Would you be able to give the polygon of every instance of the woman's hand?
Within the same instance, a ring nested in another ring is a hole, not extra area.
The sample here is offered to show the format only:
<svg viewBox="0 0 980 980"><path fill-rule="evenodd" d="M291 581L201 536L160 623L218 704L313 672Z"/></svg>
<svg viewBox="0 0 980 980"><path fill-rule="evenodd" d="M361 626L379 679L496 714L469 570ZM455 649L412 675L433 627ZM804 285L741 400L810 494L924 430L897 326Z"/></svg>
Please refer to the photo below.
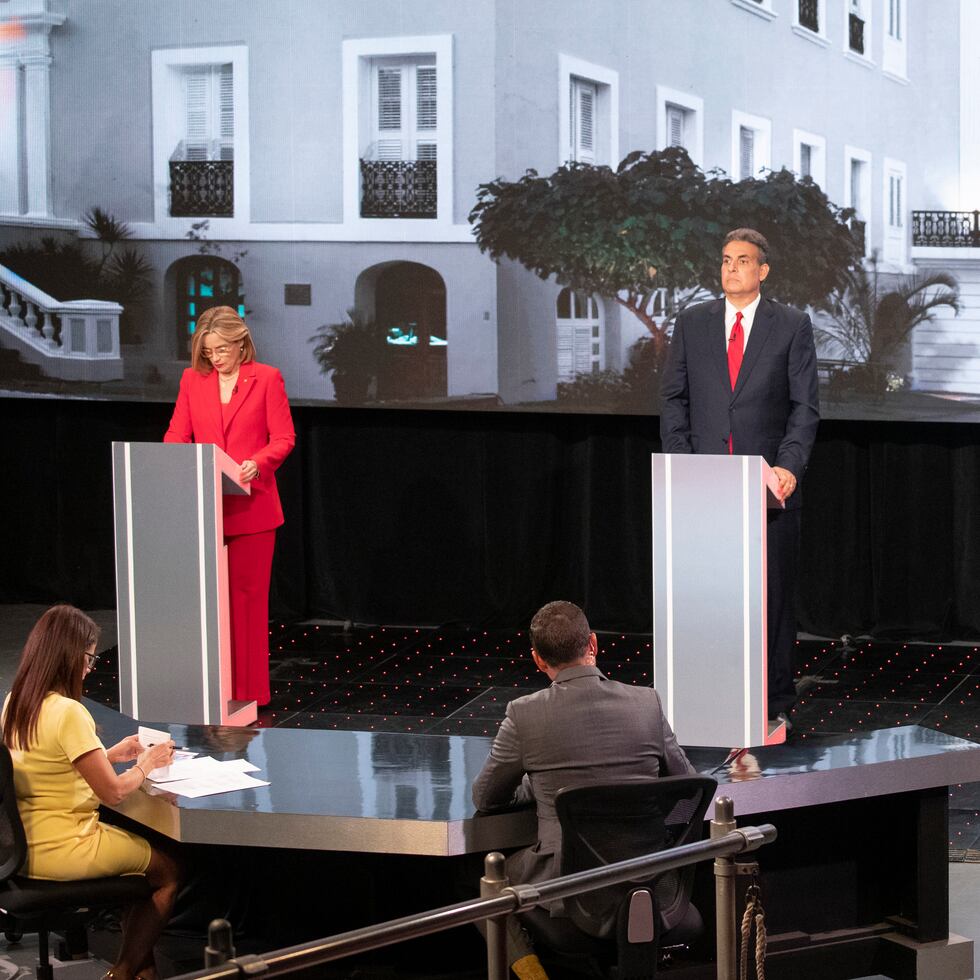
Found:
<svg viewBox="0 0 980 980"><path fill-rule="evenodd" d="M85 780L101 802L110 806L116 806L131 793L139 788L153 769L168 765L172 760L175 746L172 739L142 750L135 735L106 751L100 747L89 751L73 761L73 766ZM118 775L110 765L109 754L114 753L123 746L130 746L135 738L138 753L135 765Z"/></svg>
<svg viewBox="0 0 980 980"><path fill-rule="evenodd" d="M157 768L168 766L173 760L173 755L175 746L172 740L156 744L146 749L140 753L136 760L136 765L148 776L151 771Z"/></svg>
<svg viewBox="0 0 980 980"><path fill-rule="evenodd" d="M136 759L143 750L137 734L134 734L125 738L107 750L106 753L108 760L112 763L119 763L128 762Z"/></svg>
<svg viewBox="0 0 980 980"><path fill-rule="evenodd" d="M259 468L255 461L250 459L247 459L242 462L240 469L240 482L247 483L257 478L259 474Z"/></svg>

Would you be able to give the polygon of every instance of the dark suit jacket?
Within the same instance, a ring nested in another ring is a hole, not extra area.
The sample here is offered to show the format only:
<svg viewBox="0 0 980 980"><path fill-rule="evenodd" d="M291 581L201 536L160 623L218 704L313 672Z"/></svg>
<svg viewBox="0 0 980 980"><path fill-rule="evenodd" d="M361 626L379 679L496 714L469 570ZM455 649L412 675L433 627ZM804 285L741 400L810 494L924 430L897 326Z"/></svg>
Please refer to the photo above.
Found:
<svg viewBox="0 0 980 980"><path fill-rule="evenodd" d="M607 679L597 667L577 666L562 670L549 688L510 702L488 758L473 787L474 804L482 811L533 799L537 807L538 843L508 858L507 873L513 882L528 883L550 879L560 874L561 832L554 805L555 794L563 787L590 783L695 773L663 715L659 696L653 688L631 686Z"/></svg>
<svg viewBox="0 0 980 980"><path fill-rule="evenodd" d="M274 473L295 445L295 435L282 375L276 368L253 361L241 364L237 386L238 392L232 397L227 425L223 419L217 370L204 375L192 368L184 370L175 409L163 442L184 443L208 443L217 445L238 463L251 458L259 468L259 476L251 482L251 496L225 496L224 501L224 533L231 536L274 529L284 522Z"/></svg>
<svg viewBox="0 0 980 980"><path fill-rule="evenodd" d="M755 316L734 391L729 381L724 319L725 300L714 300L694 307L678 316L671 339L662 385L661 435L664 453L727 454L730 433L736 455L762 455L770 465L788 469L800 482L807 465L819 422L818 383L812 326L809 315L762 297ZM787 500L787 508L800 506L799 490Z"/></svg>

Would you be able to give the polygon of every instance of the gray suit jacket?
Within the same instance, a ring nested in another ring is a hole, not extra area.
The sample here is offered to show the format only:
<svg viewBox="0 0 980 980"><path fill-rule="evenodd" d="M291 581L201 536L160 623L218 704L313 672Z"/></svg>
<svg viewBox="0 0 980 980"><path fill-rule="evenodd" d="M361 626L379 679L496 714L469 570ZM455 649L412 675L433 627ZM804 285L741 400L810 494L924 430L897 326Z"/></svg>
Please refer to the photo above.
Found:
<svg viewBox="0 0 980 980"><path fill-rule="evenodd" d="M473 787L474 804L482 811L533 799L537 806L538 843L511 856L507 863L507 873L514 883L532 883L560 876L561 833L554 806L555 793L563 787L590 783L695 773L664 717L658 693L652 688L631 686L607 679L597 667L579 666L563 669L548 688L510 702L487 760Z"/></svg>

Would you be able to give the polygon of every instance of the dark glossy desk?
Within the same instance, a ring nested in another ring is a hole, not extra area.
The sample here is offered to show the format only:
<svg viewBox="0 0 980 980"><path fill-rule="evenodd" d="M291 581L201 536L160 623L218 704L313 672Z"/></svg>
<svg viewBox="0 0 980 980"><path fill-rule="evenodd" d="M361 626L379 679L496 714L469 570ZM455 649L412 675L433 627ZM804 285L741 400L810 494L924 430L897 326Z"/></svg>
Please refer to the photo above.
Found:
<svg viewBox="0 0 980 980"><path fill-rule="evenodd" d="M245 758L260 768L257 777L271 781L268 787L195 799L180 798L157 788L135 794L118 807L121 812L179 841L408 854L453 855L522 845L535 839L532 812L476 815L469 790L488 753L491 740L483 737L397 734L368 732L237 728L173 725L168 728L178 745L220 758ZM980 781L980 745L916 726L909 726L757 749L717 775L722 791L734 799L736 816L742 821L759 814ZM136 730L133 719L88 701L106 745ZM726 757L725 749L694 749L689 756L700 772L712 772Z"/></svg>
<svg viewBox="0 0 980 980"><path fill-rule="evenodd" d="M754 750L717 774L719 790L733 798L739 823L775 823L780 838L759 854L770 938L767 977L822 980L872 975L950 980L972 975L972 942L948 937L947 790L949 784L980 781L980 745L916 726L905 726L844 737L815 739ZM490 815L475 813L469 790L488 753L489 738L336 731L225 728L169 725L176 744L220 758L247 758L272 785L192 800L154 789L134 794L118 808L122 815L186 843L375 854L445 857L509 848L534 841L535 819L531 809ZM89 701L106 745L136 730L133 720ZM712 772L728 755L725 749L694 749L689 756L700 772ZM710 866L701 867L698 905L708 922L714 912Z"/></svg>

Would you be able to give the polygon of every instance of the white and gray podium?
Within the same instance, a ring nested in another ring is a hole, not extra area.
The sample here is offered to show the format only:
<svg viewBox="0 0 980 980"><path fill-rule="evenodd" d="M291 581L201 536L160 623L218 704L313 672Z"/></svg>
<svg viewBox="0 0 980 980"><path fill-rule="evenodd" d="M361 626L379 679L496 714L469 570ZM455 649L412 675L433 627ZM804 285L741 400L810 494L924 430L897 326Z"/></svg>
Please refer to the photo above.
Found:
<svg viewBox="0 0 980 980"><path fill-rule="evenodd" d="M257 720L256 702L231 700L231 643L227 556L223 535L223 494L249 494L249 489L238 482L239 466L217 446L206 444L117 443L113 443L113 467L119 660L120 711L138 719L191 724L247 725Z"/></svg>
<svg viewBox="0 0 980 980"><path fill-rule="evenodd" d="M680 744L687 746L751 747L785 741L784 725L768 725L767 691L766 509L783 506L773 494L779 483L762 456L652 454L653 602L654 682Z"/></svg>

